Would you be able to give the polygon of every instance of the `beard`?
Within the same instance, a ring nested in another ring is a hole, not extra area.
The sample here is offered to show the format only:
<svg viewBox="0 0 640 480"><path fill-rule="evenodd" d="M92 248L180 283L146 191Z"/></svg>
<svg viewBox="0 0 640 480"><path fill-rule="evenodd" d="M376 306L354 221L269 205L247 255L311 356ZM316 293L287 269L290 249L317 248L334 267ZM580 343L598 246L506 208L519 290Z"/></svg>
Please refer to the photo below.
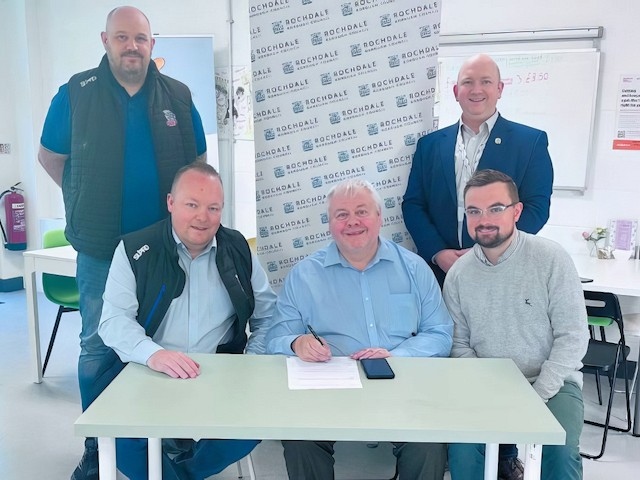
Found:
<svg viewBox="0 0 640 480"><path fill-rule="evenodd" d="M116 77L130 83L140 83L144 82L147 73L147 69L145 66L144 58L138 53L125 52L117 58L113 58L109 54L111 67L113 72ZM127 56L131 56L139 58L142 61L139 63L131 64L127 63Z"/></svg>
<svg viewBox="0 0 640 480"><path fill-rule="evenodd" d="M502 233L498 227L495 227L494 233L490 235L488 234L479 234L478 231L479 228L487 228L481 225L475 228L475 232L474 239L476 243L485 248L495 248L501 245L512 237L514 231L513 228L508 232Z"/></svg>

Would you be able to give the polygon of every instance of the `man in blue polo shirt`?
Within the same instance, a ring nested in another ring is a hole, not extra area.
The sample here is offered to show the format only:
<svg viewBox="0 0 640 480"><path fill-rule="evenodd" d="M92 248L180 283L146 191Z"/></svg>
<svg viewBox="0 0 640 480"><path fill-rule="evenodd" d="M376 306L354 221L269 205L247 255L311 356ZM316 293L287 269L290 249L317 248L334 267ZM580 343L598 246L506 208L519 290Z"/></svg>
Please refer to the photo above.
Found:
<svg viewBox="0 0 640 480"><path fill-rule="evenodd" d="M75 75L60 89L53 99L44 125L38 159L52 179L62 188L67 223L65 233L69 241L78 252L76 277L80 294L80 310L82 318L81 351L78 368L79 383L83 410L87 408L109 382L101 381L102 360L108 349L96 334L102 307L102 296L111 259L120 236L155 223L167 215L165 199L176 172L183 166L195 161L206 161L206 142L200 117L193 103L189 89L183 84L160 73L151 58L154 41L148 19L140 10L132 7L119 7L110 12L101 36L106 53L98 67ZM72 475L72 480L98 478L96 439L86 439L83 459Z"/></svg>

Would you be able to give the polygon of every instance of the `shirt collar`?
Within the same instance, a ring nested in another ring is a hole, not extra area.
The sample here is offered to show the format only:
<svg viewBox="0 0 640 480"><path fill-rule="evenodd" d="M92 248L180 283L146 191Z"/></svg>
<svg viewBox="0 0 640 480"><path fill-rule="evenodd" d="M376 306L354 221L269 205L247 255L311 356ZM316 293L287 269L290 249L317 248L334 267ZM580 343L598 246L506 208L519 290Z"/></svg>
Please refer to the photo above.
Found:
<svg viewBox="0 0 640 480"><path fill-rule="evenodd" d="M477 258L483 263L488 266L492 267L498 265L503 262L507 260L514 252L518 245L520 240L520 235L519 230L515 229L513 237L509 246L498 259L496 265L492 264L487 258L484 253L480 245L476 244L474 246L474 253Z"/></svg>
<svg viewBox="0 0 640 480"><path fill-rule="evenodd" d="M499 116L497 108L493 115L486 120L486 121L482 123L480 127L479 132L480 134L486 128L488 133L490 134ZM461 115L459 123L461 129L467 134L471 136L477 135L473 131L473 130L464 124L462 120L462 116Z"/></svg>
<svg viewBox="0 0 640 480"><path fill-rule="evenodd" d="M347 268L353 268L352 266L339 251L335 240L332 240L330 244L327 247L324 263L324 267L328 267L334 265L339 264ZM365 269L365 270L382 260L393 261L393 256L388 244L379 237L378 248L374 257L369 263Z"/></svg>
<svg viewBox="0 0 640 480"><path fill-rule="evenodd" d="M184 244L180 239L175 231L172 226L172 234L175 241L179 250L190 255L187 248ZM200 255L207 254L214 248L217 246L216 237L214 236L212 240L203 250Z"/></svg>

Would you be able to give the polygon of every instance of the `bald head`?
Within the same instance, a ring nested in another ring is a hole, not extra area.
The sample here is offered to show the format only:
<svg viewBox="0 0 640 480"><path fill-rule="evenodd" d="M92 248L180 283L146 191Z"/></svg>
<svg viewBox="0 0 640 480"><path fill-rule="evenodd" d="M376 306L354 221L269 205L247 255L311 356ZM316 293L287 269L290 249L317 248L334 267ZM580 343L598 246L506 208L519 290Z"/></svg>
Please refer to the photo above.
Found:
<svg viewBox="0 0 640 480"><path fill-rule="evenodd" d="M107 17L105 31L109 32L111 23L114 18L116 19L121 16L129 17L134 16L139 16L143 17L146 22L148 26L149 34L151 29L149 20L143 12L136 8L131 6L120 6L122 7L117 7L110 11Z"/></svg>
<svg viewBox="0 0 640 480"><path fill-rule="evenodd" d="M131 95L136 93L144 83L151 59L152 50L154 43L148 18L137 7L123 6L113 10L108 14L106 24L106 31L101 34L102 41L109 61L109 66L115 78L127 91Z"/></svg>
<svg viewBox="0 0 640 480"><path fill-rule="evenodd" d="M481 68L489 70L493 70L498 81L502 80L499 68L495 61L488 55L481 53L472 56L466 59L463 63L459 71L458 76L458 82L460 82L461 76L464 72L471 68Z"/></svg>
<svg viewBox="0 0 640 480"><path fill-rule="evenodd" d="M503 87L498 66L492 58L485 54L478 54L467 59L462 65L459 72L457 82L453 89L455 97L462 110L462 122L477 133L482 123L495 114L497 102L501 97Z"/></svg>

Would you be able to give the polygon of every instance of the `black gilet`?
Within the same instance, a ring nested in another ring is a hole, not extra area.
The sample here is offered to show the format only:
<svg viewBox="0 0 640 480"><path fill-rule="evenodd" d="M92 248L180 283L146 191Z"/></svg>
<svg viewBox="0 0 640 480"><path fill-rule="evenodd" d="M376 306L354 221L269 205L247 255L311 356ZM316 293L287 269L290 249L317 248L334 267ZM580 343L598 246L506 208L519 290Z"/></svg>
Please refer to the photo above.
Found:
<svg viewBox="0 0 640 480"><path fill-rule="evenodd" d="M185 274L178 262L177 246L172 234L171 222L168 218L151 226L123 237L124 246L133 272L136 279L137 290L136 294L139 304L137 320L151 338L160 325L172 301L182 293L185 283ZM216 263L220 276L235 309L232 340L218 346L216 353L243 353L247 341L246 325L253 312L255 303L251 281L252 265L250 250L246 240L239 232L220 226L216 236Z"/></svg>
<svg viewBox="0 0 640 480"><path fill-rule="evenodd" d="M107 260L111 258L121 234L121 211L128 206L122 204L122 195L124 167L125 123L123 109L119 100L122 88L117 82L109 67L106 54L98 67L75 75L68 82L71 113L71 151L63 172L63 192L67 224L65 232L67 238L76 250L91 256ZM178 81L159 73L153 61L151 61L143 89L148 89L148 110L159 181L159 195L160 211L166 213L166 195L169 191L175 174L179 168L194 161L198 156L191 114L192 100L188 87Z"/></svg>

